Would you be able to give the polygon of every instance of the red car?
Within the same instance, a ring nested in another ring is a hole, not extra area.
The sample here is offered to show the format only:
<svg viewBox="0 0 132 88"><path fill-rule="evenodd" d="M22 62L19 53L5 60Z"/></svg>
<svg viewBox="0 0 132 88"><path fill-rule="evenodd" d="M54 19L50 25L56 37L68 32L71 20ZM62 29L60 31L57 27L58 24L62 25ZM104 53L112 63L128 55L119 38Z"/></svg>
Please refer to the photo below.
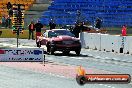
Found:
<svg viewBox="0 0 132 88"><path fill-rule="evenodd" d="M80 39L74 37L74 36L69 30L63 29L54 29L52 30L48 30L42 35L44 36L39 36L37 40L37 47L41 47L41 45L46 45L47 49L47 52L50 54L54 54L55 51L61 51L65 54L69 54L70 51L75 51L77 55L80 55L81 48L81 44Z"/></svg>

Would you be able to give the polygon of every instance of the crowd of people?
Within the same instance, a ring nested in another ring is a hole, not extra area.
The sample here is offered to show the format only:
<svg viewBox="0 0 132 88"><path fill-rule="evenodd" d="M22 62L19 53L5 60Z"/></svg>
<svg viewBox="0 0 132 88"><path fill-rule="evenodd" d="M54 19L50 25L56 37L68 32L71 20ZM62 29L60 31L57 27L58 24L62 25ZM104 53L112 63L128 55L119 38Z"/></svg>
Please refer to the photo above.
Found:
<svg viewBox="0 0 132 88"><path fill-rule="evenodd" d="M36 29L36 36L41 36L41 30L43 27L43 26L40 22L39 20L36 24L32 21L31 22L29 25L29 38L30 40L31 36L34 41L34 32ZM88 28L84 26L84 22L79 22L75 24L75 27L70 31L76 36L74 37L79 38L79 33L84 31L87 30L88 30ZM56 28L56 26L55 22L51 19L51 21L49 23L49 29L51 30ZM101 23L100 19L97 19L96 22L96 26L95 27L99 29L101 28ZM90 29L89 28L89 30L90 30Z"/></svg>
<svg viewBox="0 0 132 88"><path fill-rule="evenodd" d="M11 19L9 15L7 17L3 15L2 18L2 27L7 28L11 28Z"/></svg>
<svg viewBox="0 0 132 88"><path fill-rule="evenodd" d="M29 25L29 29L28 27L29 31L29 40L31 37L34 41L35 37L34 39L34 32L36 29L36 36L41 36L41 28L43 28L43 26L40 22L39 20L36 24L32 21ZM7 17L3 15L2 18L2 27L9 28L11 28L11 22L12 24L11 19L11 18L13 14L13 12L12 7L13 7L11 3L9 2L5 5L7 5L8 13L8 17ZM80 32L85 30L86 28L83 23L84 22L77 22L75 25L75 26L71 32L75 35L75 37L79 38L79 34ZM53 19L51 19L51 21L49 23L49 29L51 30L56 28L56 25ZM96 28L100 29L101 27L101 20L99 19L97 19L95 25ZM81 13L78 11L78 17L79 17Z"/></svg>
<svg viewBox="0 0 132 88"><path fill-rule="evenodd" d="M35 24L32 20L28 27L30 28L28 28L29 30L29 39L34 39L32 40L36 39L34 37L34 31L36 31L36 36L41 36L41 29L43 28L43 24L39 23L41 22L39 21L36 23ZM11 18L13 14L12 7L12 5L9 1L7 4L8 14L8 16L3 15L2 18L2 22L1 20L2 24L2 27L9 28L11 28L11 22L12 24L11 19ZM79 38L79 33L83 31L88 30L90 31L90 29L88 29L88 28L84 26L84 22L79 22L75 23L74 29L73 27L71 31L75 36L75 37ZM97 29L101 29L102 25L102 20L100 18L96 18L95 22L94 23L94 28ZM49 29L51 30L56 28L56 24L53 20L52 18L51 21L49 23ZM122 34L125 35L126 35L126 26L123 26L122 30Z"/></svg>
<svg viewBox="0 0 132 88"><path fill-rule="evenodd" d="M36 31L36 38L37 40L37 36L41 36L41 31L43 27L43 24L38 20L36 24L32 21L31 22L28 27L29 27L29 40L31 36L34 41L34 31Z"/></svg>
<svg viewBox="0 0 132 88"><path fill-rule="evenodd" d="M8 16L7 16L3 14L1 21L2 26L1 24L1 26L5 28L11 28L11 18L13 15L12 5L9 1L6 5L6 6L8 10Z"/></svg>
<svg viewBox="0 0 132 88"><path fill-rule="evenodd" d="M32 20L28 27L29 31L29 41L32 36L33 41L34 39L34 31L36 31L36 38L37 40L37 36L41 36L41 31L43 27L43 25L38 19L37 23L34 23ZM51 30L56 28L56 23L55 25L54 21L50 21L49 24L49 29Z"/></svg>

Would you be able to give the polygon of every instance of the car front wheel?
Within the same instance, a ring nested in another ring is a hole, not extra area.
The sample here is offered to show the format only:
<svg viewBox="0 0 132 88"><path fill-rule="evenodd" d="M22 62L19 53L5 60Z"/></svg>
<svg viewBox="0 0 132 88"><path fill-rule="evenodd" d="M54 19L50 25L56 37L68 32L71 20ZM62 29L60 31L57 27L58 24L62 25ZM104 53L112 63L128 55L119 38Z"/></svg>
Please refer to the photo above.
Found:
<svg viewBox="0 0 132 88"><path fill-rule="evenodd" d="M55 51L54 52L54 48L52 48L49 44L47 47L47 53L53 55Z"/></svg>
<svg viewBox="0 0 132 88"><path fill-rule="evenodd" d="M37 42L37 47L41 47L41 42L39 42L41 41Z"/></svg>
<svg viewBox="0 0 132 88"><path fill-rule="evenodd" d="M54 48L50 47L50 54L53 55L54 55L54 51L55 53Z"/></svg>
<svg viewBox="0 0 132 88"><path fill-rule="evenodd" d="M77 50L75 51L77 56L79 56L80 55L80 51L82 50Z"/></svg>

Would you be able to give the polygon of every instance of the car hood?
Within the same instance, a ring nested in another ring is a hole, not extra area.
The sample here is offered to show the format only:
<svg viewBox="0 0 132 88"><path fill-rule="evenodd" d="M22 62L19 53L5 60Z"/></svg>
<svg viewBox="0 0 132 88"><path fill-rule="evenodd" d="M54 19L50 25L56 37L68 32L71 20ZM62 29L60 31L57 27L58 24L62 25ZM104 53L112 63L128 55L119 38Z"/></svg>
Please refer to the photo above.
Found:
<svg viewBox="0 0 132 88"><path fill-rule="evenodd" d="M77 38L65 35L61 36L62 35L55 37L52 38L52 40L57 41L61 41L74 40L80 40Z"/></svg>

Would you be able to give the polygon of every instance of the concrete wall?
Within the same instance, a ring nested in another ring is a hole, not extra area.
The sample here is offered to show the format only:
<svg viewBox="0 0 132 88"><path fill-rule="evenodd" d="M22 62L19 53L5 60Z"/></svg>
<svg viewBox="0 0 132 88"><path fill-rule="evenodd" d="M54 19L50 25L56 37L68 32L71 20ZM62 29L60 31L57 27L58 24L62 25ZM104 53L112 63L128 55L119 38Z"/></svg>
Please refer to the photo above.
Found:
<svg viewBox="0 0 132 88"><path fill-rule="evenodd" d="M112 35L107 34L93 33L88 33L84 32L82 33L81 33L80 37L82 44L82 45L84 48L95 49L108 52L123 53L128 54L132 54L132 36L128 36Z"/></svg>

